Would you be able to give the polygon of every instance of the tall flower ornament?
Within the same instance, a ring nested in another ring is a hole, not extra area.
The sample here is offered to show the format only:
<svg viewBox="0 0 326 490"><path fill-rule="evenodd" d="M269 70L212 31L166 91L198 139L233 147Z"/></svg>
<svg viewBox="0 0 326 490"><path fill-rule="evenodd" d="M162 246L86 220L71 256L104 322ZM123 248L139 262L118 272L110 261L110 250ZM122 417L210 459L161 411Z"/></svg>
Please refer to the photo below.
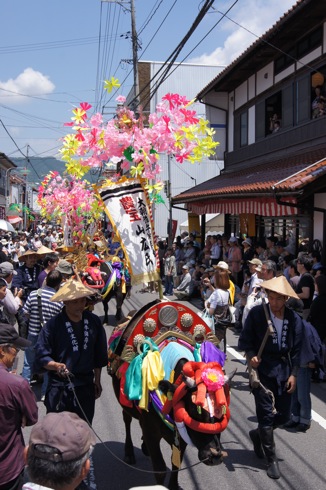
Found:
<svg viewBox="0 0 326 490"><path fill-rule="evenodd" d="M150 196L155 197L163 186L160 179L161 167L159 163L159 154L163 153L174 156L179 163L186 161L193 163L200 162L205 157L212 156L218 143L213 140L214 131L209 127L209 123L196 115L196 112L190 109L192 102L180 95L168 93L156 107L156 112L150 114L147 120L140 114L136 117L135 113L125 105L126 98L120 95L117 99L118 106L115 118L105 123L101 114L87 115L92 106L84 102L78 107L73 110L71 121L65 125L73 127L74 133L67 134L63 141L63 145L60 151L62 158L66 163L67 172L77 178L81 178L92 168L96 167L104 170L109 161L119 161L120 167L124 173L128 172L133 177L141 177L148 180L147 186ZM113 77L105 82L104 87L109 92L120 87L119 81ZM120 175L110 177L114 182Z"/></svg>
<svg viewBox="0 0 326 490"><path fill-rule="evenodd" d="M118 106L115 118L105 122L100 113L90 114L91 105L84 101L72 110L71 121L64 124L73 130L64 137L62 147L60 151L62 160L66 162L66 178L62 178L57 172L50 172L43 181L39 191L38 198L42 216L50 220L60 220L66 224L75 239L81 239L88 228L100 218L103 209L91 185L83 179L86 173L93 168L100 168L104 173L113 163L120 168L123 173L137 178L141 177L147 181L147 190L151 200L162 202L160 194L163 184L160 178L161 168L159 161L159 153L173 155L180 164L187 160L191 163L200 162L203 158L214 154L217 143L213 139L214 132L207 121L197 116L196 112L190 109L192 102L178 94L167 93L156 107L156 111L145 118L141 112L137 116L126 104L126 98L121 95L116 98ZM120 87L119 81L112 76L110 80L105 81L104 88L109 92ZM110 180L114 182L121 178L120 171L114 176L110 171Z"/></svg>

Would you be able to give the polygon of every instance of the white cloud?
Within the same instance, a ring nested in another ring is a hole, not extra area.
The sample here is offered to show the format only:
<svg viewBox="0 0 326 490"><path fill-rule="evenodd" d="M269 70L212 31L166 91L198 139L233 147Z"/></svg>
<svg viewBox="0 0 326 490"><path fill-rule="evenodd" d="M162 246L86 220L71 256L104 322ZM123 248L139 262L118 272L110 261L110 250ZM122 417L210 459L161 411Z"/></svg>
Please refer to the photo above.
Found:
<svg viewBox="0 0 326 490"><path fill-rule="evenodd" d="M47 76L29 67L26 69L14 79L10 79L4 82L0 81L0 102L20 103L29 100L29 96L39 96L41 97L54 91L55 86Z"/></svg>
<svg viewBox="0 0 326 490"><path fill-rule="evenodd" d="M281 16L291 8L296 2L293 0L270 0L269 3L264 0L247 0L244 2L238 3L233 10L229 12L228 17L239 24L240 26L225 18L216 28L225 31L232 31L225 39L223 46L218 47L210 53L206 53L189 61L196 63L200 63L212 65L228 65L245 51L245 49L257 40L256 36L260 36L275 24ZM255 36L244 29L247 29L257 35ZM214 40L214 30L211 35ZM216 16L221 15L216 12ZM215 7L218 8L217 2Z"/></svg>

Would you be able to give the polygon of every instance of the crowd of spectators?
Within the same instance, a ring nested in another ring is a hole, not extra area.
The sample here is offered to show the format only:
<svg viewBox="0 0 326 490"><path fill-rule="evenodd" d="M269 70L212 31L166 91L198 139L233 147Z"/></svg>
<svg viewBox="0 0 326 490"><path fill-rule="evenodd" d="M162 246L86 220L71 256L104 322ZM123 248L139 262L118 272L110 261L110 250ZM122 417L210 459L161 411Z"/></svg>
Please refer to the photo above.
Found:
<svg viewBox="0 0 326 490"><path fill-rule="evenodd" d="M302 318L311 322L316 329L323 343L326 339L326 323L320 320L326 312L326 303L320 300L320 296L324 295L323 281L326 280L326 266L322 263L320 251L315 249L309 252L307 243L303 242L297 251L293 240L284 240L274 236L269 236L262 240L248 237L241 240L234 236L227 237L223 235L207 235L202 249L195 233L189 235L185 232L175 240L162 259L165 275L169 277L166 281L170 288L165 287L164 294L179 299L187 299L191 301L195 298L200 299L203 308L209 304L209 297L214 290L216 281L216 272L222 268L227 267L234 290L234 304L236 308L236 319L235 330L240 334L249 311L252 307L260 303L262 292L260 286L261 282L276 276L284 275L298 296L300 300L290 300L289 304ZM164 266L166 262L175 264L171 270ZM172 281L174 286L171 291ZM322 372L319 377L323 376Z"/></svg>

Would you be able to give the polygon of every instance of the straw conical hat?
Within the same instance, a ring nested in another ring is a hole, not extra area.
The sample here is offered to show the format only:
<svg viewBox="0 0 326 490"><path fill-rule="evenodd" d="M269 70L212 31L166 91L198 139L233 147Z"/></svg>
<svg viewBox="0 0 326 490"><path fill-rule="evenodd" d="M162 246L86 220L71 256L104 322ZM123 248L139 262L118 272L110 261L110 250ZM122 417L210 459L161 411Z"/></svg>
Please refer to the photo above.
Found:
<svg viewBox="0 0 326 490"><path fill-rule="evenodd" d="M19 261L24 262L25 262L27 256L29 256L33 255L37 256L37 252L31 250L27 250L24 254L19 257Z"/></svg>
<svg viewBox="0 0 326 490"><path fill-rule="evenodd" d="M50 300L54 302L69 301L77 299L94 295L94 291L87 287L77 280L71 279L64 284L51 298Z"/></svg>
<svg viewBox="0 0 326 490"><path fill-rule="evenodd" d="M43 245L37 250L36 254L37 253L39 255L49 254L50 253L54 253L54 250L52 250L49 248Z"/></svg>
<svg viewBox="0 0 326 490"><path fill-rule="evenodd" d="M286 276L279 276L263 282L259 285L264 289L278 293L278 294L297 299L299 299L299 298L285 277Z"/></svg>

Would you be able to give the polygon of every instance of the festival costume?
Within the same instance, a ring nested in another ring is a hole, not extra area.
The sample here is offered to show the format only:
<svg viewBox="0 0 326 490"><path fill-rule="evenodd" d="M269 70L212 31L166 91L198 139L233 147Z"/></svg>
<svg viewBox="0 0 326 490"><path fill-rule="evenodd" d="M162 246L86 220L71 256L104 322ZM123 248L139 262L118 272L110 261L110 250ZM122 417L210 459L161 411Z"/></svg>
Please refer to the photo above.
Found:
<svg viewBox="0 0 326 490"><path fill-rule="evenodd" d="M13 277L12 288L23 289L25 290L24 297L27 298L31 291L38 289L38 277L41 271L41 267L38 265L36 265L32 268L27 268L26 264L21 265L23 266L18 267L17 271L17 275Z"/></svg>
<svg viewBox="0 0 326 490"><path fill-rule="evenodd" d="M254 444L254 450L257 456L261 458L265 454L269 465L267 472L268 476L276 479L280 477L276 455L273 433L273 429L289 421L291 406L291 396L287 391L287 382L290 375L296 376L300 365L300 353L302 338L302 320L295 312L285 307L283 320L278 321L270 314L274 330L273 335L268 337L262 356L261 361L257 369L262 386L252 389L255 398L256 412L258 423L258 429L252 430L249 434ZM245 351L249 359L257 355L267 328L267 322L263 305L256 305L249 313L239 339L239 349Z"/></svg>
<svg viewBox="0 0 326 490"><path fill-rule="evenodd" d="M84 311L81 323L75 330L64 309L60 314L48 321L40 333L36 348L36 365L37 369L43 368L48 362L53 361L64 363L72 375L71 381L88 420L92 422L95 406L94 369L106 366L108 361L106 335L99 318L88 311ZM57 375L56 371L48 371L49 377L48 388L45 399L45 405L48 412L70 411L78 414L81 418L86 419L76 401L70 384L63 378Z"/></svg>

